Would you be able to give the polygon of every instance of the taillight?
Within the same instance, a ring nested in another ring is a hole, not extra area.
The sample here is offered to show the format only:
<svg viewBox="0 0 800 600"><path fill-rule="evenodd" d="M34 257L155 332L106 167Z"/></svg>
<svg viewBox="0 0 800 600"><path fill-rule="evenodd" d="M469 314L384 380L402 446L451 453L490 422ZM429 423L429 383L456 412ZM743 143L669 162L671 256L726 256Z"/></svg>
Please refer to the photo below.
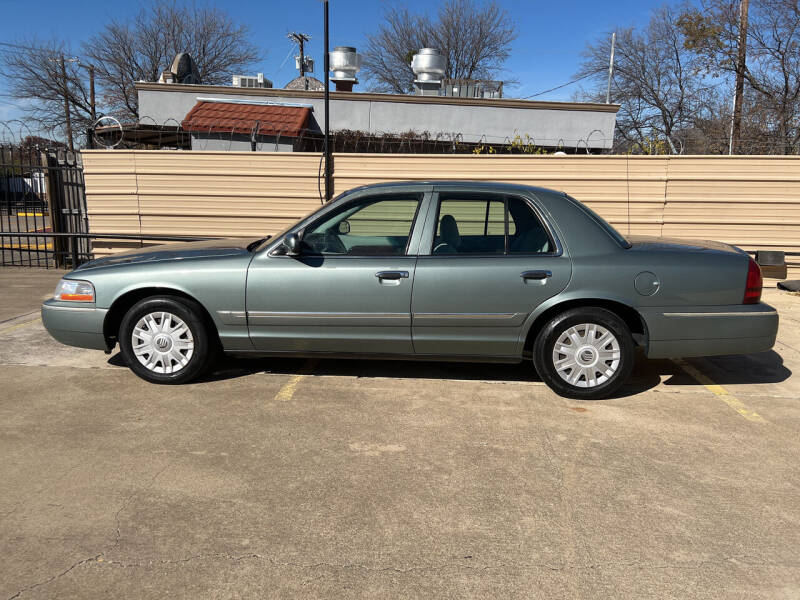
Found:
<svg viewBox="0 0 800 600"><path fill-rule="evenodd" d="M760 267L751 257L749 261L748 271L744 296L743 300L743 304L759 304L761 297L763 284L763 280Z"/></svg>

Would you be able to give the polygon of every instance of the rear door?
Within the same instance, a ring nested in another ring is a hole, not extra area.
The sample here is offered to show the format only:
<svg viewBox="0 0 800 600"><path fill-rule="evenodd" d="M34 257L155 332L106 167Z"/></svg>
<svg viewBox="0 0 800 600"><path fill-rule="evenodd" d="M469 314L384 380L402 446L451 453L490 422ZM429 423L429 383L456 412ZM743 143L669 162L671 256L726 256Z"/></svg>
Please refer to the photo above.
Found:
<svg viewBox="0 0 800 600"><path fill-rule="evenodd" d="M518 343L526 319L537 306L565 288L571 276L571 261L565 254L554 228L550 226L535 198L522 195L485 192L465 192L462 188L436 188L428 215L415 274L412 302L412 338L416 354L506 357L519 356Z"/></svg>

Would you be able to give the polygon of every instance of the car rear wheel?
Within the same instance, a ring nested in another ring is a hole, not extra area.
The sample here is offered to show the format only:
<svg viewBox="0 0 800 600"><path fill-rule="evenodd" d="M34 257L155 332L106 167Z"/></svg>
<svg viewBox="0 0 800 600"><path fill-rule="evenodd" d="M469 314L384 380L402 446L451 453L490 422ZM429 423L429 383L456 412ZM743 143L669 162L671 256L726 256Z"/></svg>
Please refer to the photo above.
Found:
<svg viewBox="0 0 800 600"><path fill-rule="evenodd" d="M632 371L634 359L634 342L628 327L622 319L612 312L601 308L588 307L568 310L552 318L540 332L534 344L533 355L535 368L542 379L549 387L562 396L579 399L598 399L610 396L624 384Z"/></svg>
<svg viewBox="0 0 800 600"><path fill-rule="evenodd" d="M120 329L119 338L122 354L132 371L149 382L164 384L178 384L190 381L205 370L213 356L209 335L200 308L196 303L182 298L164 296L146 298L134 305L123 318Z"/></svg>

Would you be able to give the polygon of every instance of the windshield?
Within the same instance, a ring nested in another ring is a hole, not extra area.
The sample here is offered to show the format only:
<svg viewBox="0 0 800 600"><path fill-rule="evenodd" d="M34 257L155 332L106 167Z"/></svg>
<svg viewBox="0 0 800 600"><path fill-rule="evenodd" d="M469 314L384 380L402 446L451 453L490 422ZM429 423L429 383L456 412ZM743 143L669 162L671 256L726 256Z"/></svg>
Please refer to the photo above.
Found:
<svg viewBox="0 0 800 600"><path fill-rule="evenodd" d="M631 243L602 217L586 205L566 194L565 197L576 205L598 224L603 229L621 246L626 249L631 247Z"/></svg>

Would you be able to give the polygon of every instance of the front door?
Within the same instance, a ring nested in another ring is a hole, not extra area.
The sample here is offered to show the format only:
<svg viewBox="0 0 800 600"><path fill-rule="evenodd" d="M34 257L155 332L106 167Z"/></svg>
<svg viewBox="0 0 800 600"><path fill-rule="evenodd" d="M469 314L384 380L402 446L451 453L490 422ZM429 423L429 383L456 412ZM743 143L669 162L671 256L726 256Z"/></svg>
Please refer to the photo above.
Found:
<svg viewBox="0 0 800 600"><path fill-rule="evenodd" d="M415 221L424 197L418 186L414 191L404 192L398 190L358 197L321 216L301 230L301 256L286 256L279 247L255 257L249 269L247 284L247 317L251 339L256 349L269 352L312 352L390 354L412 354L410 305L416 253L411 247Z"/></svg>
<svg viewBox="0 0 800 600"><path fill-rule="evenodd" d="M563 252L554 230L547 225L533 199L515 195L491 193L468 193L442 188L428 215L427 237L422 242L415 275L412 303L412 336L416 354L509 357L519 357L519 341L527 318L536 307L565 288L571 276L571 261Z"/></svg>

